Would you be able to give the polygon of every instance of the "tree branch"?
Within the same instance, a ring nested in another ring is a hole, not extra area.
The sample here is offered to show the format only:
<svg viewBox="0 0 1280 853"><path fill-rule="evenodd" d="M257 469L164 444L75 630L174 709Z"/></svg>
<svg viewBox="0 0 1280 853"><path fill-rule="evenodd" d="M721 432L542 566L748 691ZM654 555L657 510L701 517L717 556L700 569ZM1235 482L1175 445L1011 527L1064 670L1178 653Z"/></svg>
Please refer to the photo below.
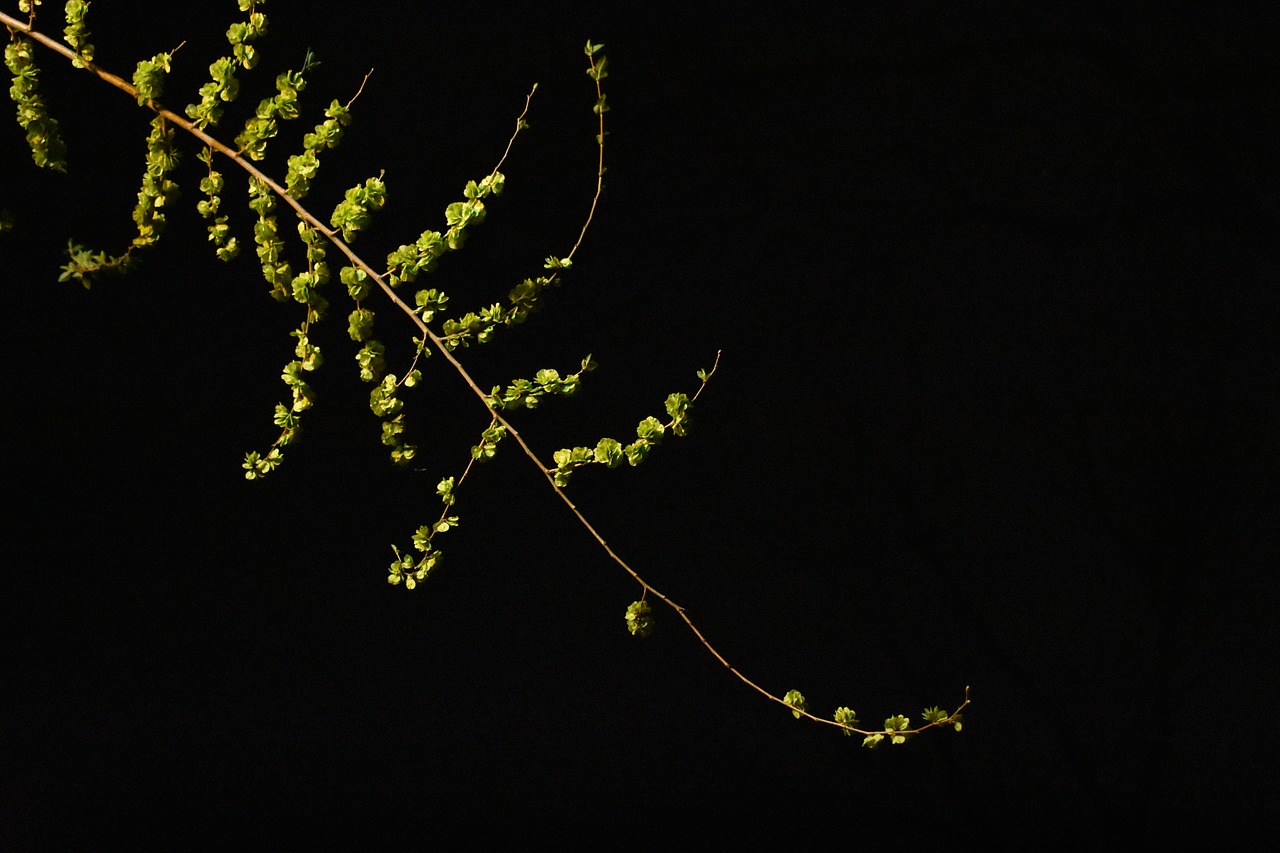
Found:
<svg viewBox="0 0 1280 853"><path fill-rule="evenodd" d="M905 728L906 720L901 717L902 726L869 730L817 716L804 709L802 697L798 703L769 692L739 671L710 643L682 606L654 587L614 551L552 476L556 469L548 467L478 385L441 336L433 332L413 308L400 298L382 275L353 251L337 229L328 227L278 184L242 155L179 114L151 100L145 106L227 158L269 188L306 222L325 236L350 262L373 280L389 300L406 315L425 338L441 354L489 413L492 423L500 424L515 440L528 459L538 468L552 489L611 560L642 586L642 596L651 595L670 607L687 626L705 649L740 681L769 700L784 705L797 716L862 735L874 746L883 736L898 739L943 725L960 726L960 712L970 704L968 687L959 709L913 729ZM19 32L72 61L100 79L137 100L137 90L131 83L105 70L32 27L29 23L0 11L0 20L10 31ZM589 74L595 82L599 123L596 185L590 208L577 239L565 260L571 259L581 245L596 212L603 188L605 133L603 115L607 108L600 81L605 76L603 56L598 60L588 42ZM536 84L526 97L517 125L491 177L497 173L522 128ZM702 375L703 382L692 399L697 399L719 365L719 351L711 371ZM558 269L547 281L554 281L559 274ZM471 470L470 462L462 478Z"/></svg>

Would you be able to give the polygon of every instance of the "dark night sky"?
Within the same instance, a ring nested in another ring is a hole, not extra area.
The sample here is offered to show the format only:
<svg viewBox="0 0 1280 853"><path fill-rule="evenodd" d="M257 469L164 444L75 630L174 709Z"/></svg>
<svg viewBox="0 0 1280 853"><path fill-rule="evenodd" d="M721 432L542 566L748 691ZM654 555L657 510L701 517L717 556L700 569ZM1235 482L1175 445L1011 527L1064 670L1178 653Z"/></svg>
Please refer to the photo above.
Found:
<svg viewBox="0 0 1280 853"><path fill-rule="evenodd" d="M537 319L464 358L486 386L594 354L601 365L580 394L514 420L541 452L625 433L724 351L686 439L666 442L642 468L578 473L570 494L625 560L681 604L729 660L770 691L802 690L821 714L848 704L869 722L974 695L965 727L872 753L759 697L728 674L665 609L653 638L629 638L621 615L639 589L603 555L513 445L467 480L442 571L413 593L383 583L389 548L438 512L434 483L459 470L487 415L436 357L410 406L425 472L399 472L386 462L344 332L345 296L333 283L334 316L318 335L328 362L313 381L322 398L283 468L262 484L242 480L242 454L267 445L298 310L272 303L249 255L227 267L213 258L194 208L199 165L187 144L182 207L136 273L83 289L55 281L67 237L110 249L127 241L146 116L124 97L43 53L46 97L62 122L72 169L66 177L36 171L15 125L0 135L0 202L18 222L0 241L7 467L0 845L16 849L112 837L185 841L292 831L367 838L468 829L477 838L737 835L770 840L970 838L988 843L1103 833L1240 832L1275 809L1262 784L1278 746L1263 710L1275 676L1275 523L1280 504L1276 96L1278 17L1137 7L1101 17L996 4L883 3L838 17L704 17L471 6L465 13L383 3L338 19L308 4L272 2L262 70L242 77L249 106L311 46L322 62L304 96L304 118L275 144L274 172L331 98L345 101L374 66L343 147L327 155L309 202L324 218L345 188L385 168L390 203L355 249L370 259L442 222L443 207L494 165L532 81L540 88L487 221L431 281L461 306L487 305L574 240L593 187L593 129L581 44L604 41L611 65L607 191L576 268ZM100 64L116 73L185 39L166 101L179 106L203 79L235 4L97 4L91 13ZM400 357L410 333L385 310L384 337Z"/></svg>

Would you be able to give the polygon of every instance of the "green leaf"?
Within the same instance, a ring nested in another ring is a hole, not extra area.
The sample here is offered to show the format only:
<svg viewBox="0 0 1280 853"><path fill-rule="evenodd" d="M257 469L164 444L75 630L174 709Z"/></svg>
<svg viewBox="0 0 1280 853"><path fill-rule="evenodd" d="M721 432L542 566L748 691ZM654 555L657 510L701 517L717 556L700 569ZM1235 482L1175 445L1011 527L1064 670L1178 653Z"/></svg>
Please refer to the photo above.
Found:
<svg viewBox="0 0 1280 853"><path fill-rule="evenodd" d="M896 715L885 720L885 729L889 732L901 732L909 728L909 719L901 715ZM891 742L894 744L900 744L905 742L906 738L903 734L891 734Z"/></svg>
<svg viewBox="0 0 1280 853"><path fill-rule="evenodd" d="M665 429L662 423L654 417L648 417L639 424L636 431L638 437L643 440L654 443L664 434Z"/></svg>
<svg viewBox="0 0 1280 853"><path fill-rule="evenodd" d="M792 714L796 719L800 719L802 715L806 710L806 701L803 695L797 690L794 689L787 692L783 698L784 703L793 708Z"/></svg>
<svg viewBox="0 0 1280 853"><path fill-rule="evenodd" d="M647 456L652 444L642 439L640 439L624 447L624 453L629 464L634 467L639 465Z"/></svg>
<svg viewBox="0 0 1280 853"><path fill-rule="evenodd" d="M643 599L631 603L628 607L625 616L628 632L634 636L644 637L649 635L652 629L653 623L650 605Z"/></svg>
<svg viewBox="0 0 1280 853"><path fill-rule="evenodd" d="M148 60L139 61L135 69L133 80L138 104L143 105L150 101L159 99L163 92L165 77L170 71L171 54L161 53Z"/></svg>
<svg viewBox="0 0 1280 853"><path fill-rule="evenodd" d="M375 313L370 310L361 308L353 311L349 316L348 334L354 342L362 342L368 339L372 333Z"/></svg>
<svg viewBox="0 0 1280 853"><path fill-rule="evenodd" d="M833 717L834 721L844 726L854 726L859 722L856 713L847 707L842 706L836 709ZM851 736L853 733L850 729L846 728L843 733L847 736Z"/></svg>
<svg viewBox="0 0 1280 853"><path fill-rule="evenodd" d="M615 468L624 460L625 456L622 446L617 440L607 437L600 439L593 453L593 461L605 465L610 468Z"/></svg>
<svg viewBox="0 0 1280 853"><path fill-rule="evenodd" d="M607 65L607 57L601 56L598 61L594 61L592 67L586 70L587 75L592 79L598 82L608 76ZM595 49L596 53L604 45L597 45ZM595 51L587 55L595 56ZM599 104L597 104L597 114L599 111Z"/></svg>
<svg viewBox="0 0 1280 853"><path fill-rule="evenodd" d="M438 484L436 490L447 507L455 504L456 498L453 492L455 485L455 477L443 478Z"/></svg>

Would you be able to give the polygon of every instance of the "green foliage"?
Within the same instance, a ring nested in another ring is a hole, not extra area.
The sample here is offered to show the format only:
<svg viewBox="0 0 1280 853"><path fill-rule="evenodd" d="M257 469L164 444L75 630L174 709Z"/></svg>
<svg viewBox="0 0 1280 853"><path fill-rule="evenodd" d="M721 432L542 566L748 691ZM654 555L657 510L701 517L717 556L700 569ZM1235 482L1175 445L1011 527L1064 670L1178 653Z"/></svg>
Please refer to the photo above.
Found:
<svg viewBox="0 0 1280 853"><path fill-rule="evenodd" d="M258 263L273 301L298 312L291 332L291 354L280 373L289 398L275 404L272 421L279 434L266 450L246 453L241 464L246 479L257 480L281 467L285 449L300 439L301 416L317 403L310 377L326 363L313 327L328 315L329 244L346 258L337 275L354 305L346 317L360 379L370 384L369 407L379 419L379 439L396 465L417 459L417 446L410 443L410 411L401 392L421 385L423 365L435 350L481 402L489 417L460 472L438 478L434 494L441 501L440 515L416 527L408 549L393 548L387 583L413 589L439 567L443 558L437 539L460 525L457 509L464 484L475 464L493 458L501 444L515 442L604 551L643 591L624 613L629 634L647 637L655 623L651 600L671 606L709 652L743 682L804 717L864 736L863 745L900 744L925 729L950 725L958 732L969 695L955 712L926 708L922 727L913 729L907 716L891 715L880 731L859 730L857 714L841 705L827 721L808 713L805 696L793 689L780 698L762 690L726 662L691 621L685 609L655 589L609 547L563 491L574 471L592 464L610 469L641 464L667 436L687 436L691 409L719 365L696 371L700 384L693 393L670 393L664 400L665 420L650 415L640 420L630 441L605 436L589 446L562 447L547 465L506 418L535 412L548 398L580 394L584 375L598 366L590 354L571 373L547 366L484 392L454 352L493 340L500 329L520 326L543 307L545 295L574 267L574 256L593 218L603 185L604 116L612 109L600 84L609 74L603 45L586 42L587 74L596 89L593 110L597 127L596 195L570 251L547 254L541 271L507 290L505 304L498 294L486 294L472 310L454 311L448 296L438 286L416 290L411 304L399 298L398 288L436 270L444 255L464 247L470 229L486 221L489 206L506 188L502 157L483 179L466 182L459 199L445 205L443 230L426 229L388 254L382 272L358 257L350 246L386 204L385 172L347 190L325 224L298 202L312 191L323 154L338 147L352 121L351 106L332 99L312 131L303 135L301 151L286 155L283 186L253 164L264 161L282 123L303 116L307 73L318 64L309 50L300 69L276 75L273 94L262 98L230 145L212 136L226 106L243 88L237 72L253 72L263 58L257 44L269 31L263 0L236 0L244 17L225 32L232 53L209 64L209 77L185 112L201 145L197 157L204 167L197 207L219 260L236 259L241 245L222 203L226 180L214 161L225 162L247 174L252 236ZM97 273L125 271L134 263L133 251L159 241L180 192L171 177L180 159L174 132L186 122L159 102L175 59L172 51L136 63L131 86L100 71L152 114L143 179L133 217L138 233L124 253L114 256L70 242L60 279L89 286ZM18 118L37 166L65 172L65 147L40 95L31 37L39 0L18 0L26 23L0 12L11 38L4 51ZM67 1L65 37L77 68L89 68L96 55L87 24L88 2ZM379 297L412 325L412 346L396 351L396 338L375 334L375 309L369 303ZM276 213L281 199L297 214L296 226L282 228ZM527 129L528 98L507 147ZM12 214L1 211L0 233L12 227Z"/></svg>
<svg viewBox="0 0 1280 853"><path fill-rule="evenodd" d="M907 735L901 734L909 728L909 719L900 715L896 715L885 720L885 731L892 733L890 737L892 744L899 744L904 743Z"/></svg>
<svg viewBox="0 0 1280 853"><path fill-rule="evenodd" d="M293 275L292 266L285 257L285 244L280 235L275 213L276 201L270 186L260 178L254 176L249 179L250 209L259 215L253 233L257 256L260 262L262 274L271 288L270 294L275 300L283 302L290 298Z"/></svg>
<svg viewBox="0 0 1280 853"><path fill-rule="evenodd" d="M372 333L374 314L371 310L357 308L348 316L348 335L354 342L363 342L369 339ZM371 377L368 381L375 377Z"/></svg>
<svg viewBox="0 0 1280 853"><path fill-rule="evenodd" d="M327 310L329 303L321 294L322 289L327 285L330 277L328 265L325 260L326 250L324 235L310 224L304 220L298 222L296 228L300 240L305 247L307 270L295 276L290 283L291 292L295 301L308 306L307 316L310 323L320 320Z"/></svg>
<svg viewBox="0 0 1280 853"><path fill-rule="evenodd" d="M653 625L653 619L651 607L646 600L641 599L633 602L628 606L625 615L626 625L629 633L634 636L645 637L651 633Z"/></svg>
<svg viewBox="0 0 1280 853"><path fill-rule="evenodd" d="M209 66L210 81L201 86L199 93L201 99L198 104L190 104L185 109L186 114L198 128L205 129L216 125L222 117L223 104L233 102L239 95L240 85L235 73L237 65L246 70L252 70L257 64L259 55L252 43L267 33L267 19L263 13L256 11L256 6L265 4L265 0L239 0L240 11L250 13L248 19L231 25L226 34L227 41L232 47L232 56L221 57Z"/></svg>
<svg viewBox="0 0 1280 853"><path fill-rule="evenodd" d="M437 261L448 249L441 233L433 230L427 230L422 233L414 243L402 245L387 256L388 271L386 277L389 284L394 288L405 282L413 282L420 273L433 271ZM430 318L423 318L429 323Z"/></svg>
<svg viewBox="0 0 1280 853"><path fill-rule="evenodd" d="M59 282L74 281L89 290L95 275L103 272L118 273L126 272L133 264L133 260L128 253L113 258L100 251L96 253L79 244L68 241L68 262L62 267Z"/></svg>
<svg viewBox="0 0 1280 853"><path fill-rule="evenodd" d="M13 78L9 96L17 105L17 121L26 132L26 139L37 166L60 172L66 172L66 147L62 140L58 122L49 115L38 86L39 72L34 60L33 45L31 40L11 31L11 41L5 48L5 63Z"/></svg>
<svg viewBox="0 0 1280 853"><path fill-rule="evenodd" d="M83 0L70 0L65 5L65 15L67 25L64 30L64 38L78 57L71 61L76 68L83 68L94 59L94 47L89 41L91 36L85 20L90 3Z"/></svg>
<svg viewBox="0 0 1280 853"><path fill-rule="evenodd" d="M385 372L385 347L381 342L374 340L368 340L356 354L356 360L360 370L360 378L366 382L379 381ZM353 312L353 320L351 328L355 328L361 311Z"/></svg>
<svg viewBox="0 0 1280 853"><path fill-rule="evenodd" d="M152 129L147 139L146 167L133 216L138 232L132 243L133 248L153 245L163 232L166 222L165 208L177 200L179 194L178 185L167 176L177 167L179 155L173 145L174 133L162 115L157 115L151 122Z"/></svg>
<svg viewBox="0 0 1280 853"><path fill-rule="evenodd" d="M836 723L844 727L843 732L844 736L850 736L853 734L852 727L858 723L858 719L856 713L848 707L840 707L836 709L833 719Z"/></svg>
<svg viewBox="0 0 1280 853"><path fill-rule="evenodd" d="M246 454L242 467L246 470L245 478L251 480L258 479L276 469L282 460L282 454L278 448L274 447L263 457L257 451ZM281 411L278 406L277 412Z"/></svg>
<svg viewBox="0 0 1280 853"><path fill-rule="evenodd" d="M287 164L286 187L290 196L296 200L309 194L311 182L319 169L319 154L326 149L336 148L342 139L343 130L351 121L349 110L335 99L325 111L326 120L315 126L314 131L304 136L304 150L300 154L290 155Z"/></svg>
<svg viewBox="0 0 1280 853"><path fill-rule="evenodd" d="M163 92L164 83L167 75L171 69L171 61L172 55L168 53L161 53L148 60L139 61L132 78L138 104L142 105L159 100Z"/></svg>
<svg viewBox="0 0 1280 853"><path fill-rule="evenodd" d="M395 586L403 582L406 588L412 590L432 572L441 562L443 554L432 546L431 541L435 531L430 528L422 527L413 536L414 547L423 553L421 557L416 558L411 554L401 554L399 550L393 547L396 559L389 566L387 582Z"/></svg>
<svg viewBox="0 0 1280 853"><path fill-rule="evenodd" d="M506 427L494 421L482 434L480 442L471 448L472 458L478 461L486 461L495 455L498 444L506 435Z"/></svg>
<svg viewBox="0 0 1280 853"><path fill-rule="evenodd" d="M251 70L258 65L259 55L252 43L267 33L267 20L264 14L256 11L256 6L265 5L265 0L239 0L240 11L251 13L246 21L232 24L226 35L228 42L232 45L234 58L246 70Z"/></svg>
<svg viewBox="0 0 1280 853"><path fill-rule="evenodd" d="M174 145L174 132L163 115L158 114L151 120L151 130L146 140L147 148L145 168L132 217L138 234L122 254L113 256L101 251L95 252L73 242L69 243L67 264L63 266L59 281L74 280L89 288L95 276L104 273L117 273L127 271L135 262L132 254L135 249L151 246L159 239L166 225L166 212L180 196L177 184L168 177L178 164L180 156Z"/></svg>
<svg viewBox="0 0 1280 853"><path fill-rule="evenodd" d="M253 116L247 119L243 130L234 140L240 153L246 154L252 160L259 161L265 159L267 143L278 134L280 121L286 121L298 118L299 112L297 101L306 84L302 71L281 73L276 79L277 94L260 102Z"/></svg>
<svg viewBox="0 0 1280 853"><path fill-rule="evenodd" d="M792 713L795 718L799 719L803 716L807 709L805 697L797 690L792 689L787 692L782 699L783 703L789 706L793 709Z"/></svg>
<svg viewBox="0 0 1280 853"><path fill-rule="evenodd" d="M443 479L438 483L436 491L440 495L441 499L446 506L452 506L456 500L454 493L455 481L455 477L448 477Z"/></svg>
<svg viewBox="0 0 1280 853"><path fill-rule="evenodd" d="M557 486L566 487L574 471L591 464L600 464L614 469L625 459L630 466L639 466L668 432L677 436L685 436L692 399L684 393L673 393L666 398L665 405L669 420L665 423L652 416L644 418L636 427L636 439L625 445L616 439L607 437L599 439L594 447L563 448L552 455L556 466L549 470ZM494 408L510 408L522 405L533 409L544 394L570 395L577 390L580 373L596 368L592 358L589 354L583 361L581 370L562 381L556 371L542 371L533 381L517 380L501 395L496 385L487 399ZM712 373L700 369L697 374L704 386Z"/></svg>
<svg viewBox="0 0 1280 853"><path fill-rule="evenodd" d="M220 121L223 111L223 104L233 102L239 95L239 82L235 75L235 61L230 57L221 57L209 66L211 80L203 85L199 91L202 100L197 104L189 104L184 111L196 127L204 129L214 126Z"/></svg>
<svg viewBox="0 0 1280 853"><path fill-rule="evenodd" d="M444 310L449 297L436 289L432 289L419 291L415 295L416 312L425 324L432 321L436 313Z"/></svg>
<svg viewBox="0 0 1280 853"><path fill-rule="evenodd" d="M532 379L515 379L503 392L500 386L493 386L491 393L486 399L487 406L499 410L510 410L523 408L536 409L543 396L572 396L577 392L581 375L596 366L589 354L582 362L581 368L576 372L563 377L553 368L540 369Z"/></svg>
<svg viewBox="0 0 1280 853"><path fill-rule="evenodd" d="M385 204L386 196L386 188L381 176L367 179L364 184L348 189L342 202L336 206L330 219L330 226L341 231L343 240L349 243L353 241L358 233L369 228L373 214Z"/></svg>

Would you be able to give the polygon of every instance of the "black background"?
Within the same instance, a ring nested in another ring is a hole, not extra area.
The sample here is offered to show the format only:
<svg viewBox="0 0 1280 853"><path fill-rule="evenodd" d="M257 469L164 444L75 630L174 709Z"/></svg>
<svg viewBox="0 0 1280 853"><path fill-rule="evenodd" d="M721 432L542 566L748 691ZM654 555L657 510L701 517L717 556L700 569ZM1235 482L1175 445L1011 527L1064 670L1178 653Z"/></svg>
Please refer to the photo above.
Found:
<svg viewBox="0 0 1280 853"><path fill-rule="evenodd" d="M639 590L594 544L512 444L465 483L442 571L412 593L383 582L390 549L438 512L434 483L459 471L487 415L437 357L408 403L422 451L417 474L387 464L345 336L341 290L318 337L328 362L312 381L322 398L281 471L259 484L242 479L243 453L265 448L299 310L270 301L250 253L228 266L214 259L195 208L200 165L186 144L182 206L136 273L83 289L55 281L67 237L111 250L127 243L147 113L43 50L44 90L70 148L68 176L35 170L16 124L0 136L0 202L17 220L1 241L6 526L0 830L13 848L108 838L191 842L265 833L342 837L609 838L614 845L735 834L801 844L935 836L976 842L1201 832L1223 839L1275 811L1266 783L1277 745L1265 698L1274 687L1278 388L1276 16L1152 4L1101 14L1004 4L883 3L837 16L727 11L721 16L471 3L465 11L382 3L320 14L315 4L271 2L263 62L223 125L224 137L309 46L321 61L304 96L304 117L274 144L273 175L332 98L347 101L373 66L343 147L326 155L309 203L324 219L345 188L385 168L390 202L355 249L371 260L443 221L443 208L496 163L530 84L541 84L487 221L431 281L463 308L488 304L572 244L592 194L595 132L582 43L604 41L610 64L606 193L575 269L541 316L493 344L461 353L482 386L597 356L582 395L515 418L540 452L628 432L724 350L686 439L666 442L642 468L578 473L570 494L623 558L680 604L733 665L771 692L799 688L819 714L847 704L869 722L974 695L965 728L870 752L761 698L732 677L665 608L653 638L628 637L621 614ZM237 14L232 2L97 4L90 13L101 66L119 73L183 40L166 102L187 103ZM384 309L381 336L401 359L411 332ZM226 199L244 241L250 219L234 189Z"/></svg>

